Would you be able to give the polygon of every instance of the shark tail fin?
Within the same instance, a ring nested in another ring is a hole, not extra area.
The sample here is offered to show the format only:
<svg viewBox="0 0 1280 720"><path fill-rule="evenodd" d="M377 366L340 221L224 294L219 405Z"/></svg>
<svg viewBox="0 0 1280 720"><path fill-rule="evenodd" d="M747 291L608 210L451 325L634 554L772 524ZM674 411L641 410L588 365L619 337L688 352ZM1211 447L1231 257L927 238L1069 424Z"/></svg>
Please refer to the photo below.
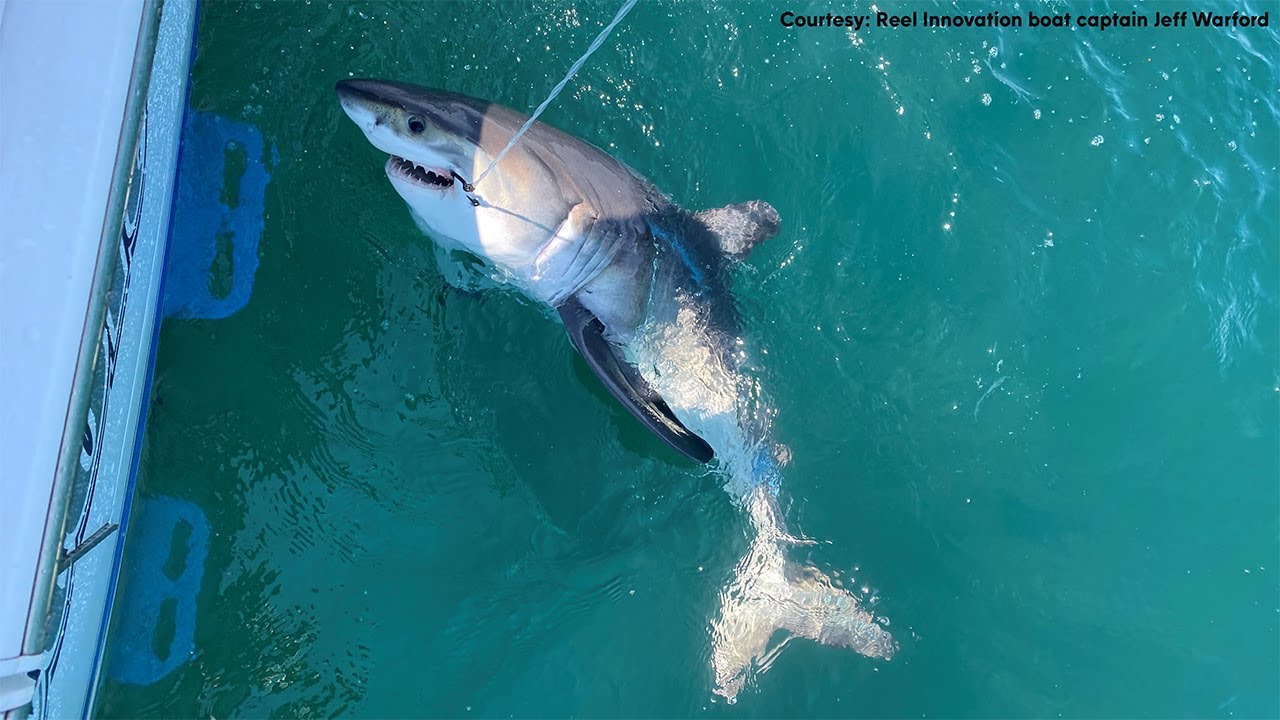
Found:
<svg viewBox="0 0 1280 720"><path fill-rule="evenodd" d="M848 591L835 585L830 578L815 568L790 562L784 559L783 548L789 539L777 533L760 531L735 571L735 577L722 594L721 613L712 623L712 664L715 675L715 692L731 702L751 677L767 669L790 638L803 637L828 645L849 648L865 656L889 660L899 647L887 628ZM780 629L788 632L787 638L770 648L770 641ZM778 525L761 526L759 514L752 509L758 530L767 530ZM772 518L773 509L763 511Z"/></svg>
<svg viewBox="0 0 1280 720"><path fill-rule="evenodd" d="M737 258L745 256L755 246L777 234L780 229L780 216L769 203L759 200L754 200L699 212L694 217L718 238L720 249L727 255Z"/></svg>

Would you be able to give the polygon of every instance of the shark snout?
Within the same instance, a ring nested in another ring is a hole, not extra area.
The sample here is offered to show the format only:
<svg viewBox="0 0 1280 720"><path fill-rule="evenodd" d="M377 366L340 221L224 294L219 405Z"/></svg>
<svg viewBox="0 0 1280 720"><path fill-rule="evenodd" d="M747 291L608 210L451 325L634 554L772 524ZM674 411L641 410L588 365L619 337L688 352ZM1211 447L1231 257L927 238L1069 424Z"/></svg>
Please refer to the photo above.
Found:
<svg viewBox="0 0 1280 720"><path fill-rule="evenodd" d="M378 92L377 82L363 79L345 79L338 81L335 85L335 91L341 104L345 107L352 105L361 105L386 101L385 94Z"/></svg>
<svg viewBox="0 0 1280 720"><path fill-rule="evenodd" d="M350 80L342 80L335 84L335 90L340 104L346 114L362 130L367 133L382 123L379 108L380 104L378 96L362 85L366 81Z"/></svg>
<svg viewBox="0 0 1280 720"><path fill-rule="evenodd" d="M363 97L370 100L386 100L388 94L387 89L391 85L384 81L359 78L347 78L335 82L335 91L340 98L355 97Z"/></svg>

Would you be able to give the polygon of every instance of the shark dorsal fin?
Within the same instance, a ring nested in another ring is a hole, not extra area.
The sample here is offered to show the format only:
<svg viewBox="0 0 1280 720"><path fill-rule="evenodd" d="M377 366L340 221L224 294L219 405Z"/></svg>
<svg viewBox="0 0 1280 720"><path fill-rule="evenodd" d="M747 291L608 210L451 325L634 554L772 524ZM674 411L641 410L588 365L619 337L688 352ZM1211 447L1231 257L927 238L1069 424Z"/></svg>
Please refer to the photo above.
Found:
<svg viewBox="0 0 1280 720"><path fill-rule="evenodd" d="M780 228L780 216L769 203L759 200L754 200L698 212L694 217L708 229L718 239L721 250L727 255L737 258L744 257L756 245L777 234Z"/></svg>

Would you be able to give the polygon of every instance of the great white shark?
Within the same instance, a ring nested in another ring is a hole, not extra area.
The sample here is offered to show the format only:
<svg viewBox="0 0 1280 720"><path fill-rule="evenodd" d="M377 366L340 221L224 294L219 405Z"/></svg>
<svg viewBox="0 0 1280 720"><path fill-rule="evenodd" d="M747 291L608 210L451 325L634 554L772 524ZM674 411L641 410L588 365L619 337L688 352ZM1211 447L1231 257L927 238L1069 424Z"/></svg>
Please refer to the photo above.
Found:
<svg viewBox="0 0 1280 720"><path fill-rule="evenodd" d="M820 570L786 560L787 550L799 541L787 532L778 496L789 452L769 433L773 412L762 389L746 370L746 345L726 274L735 262L781 228L777 211L761 200L695 213L684 210L639 174L595 146L536 121L477 187L465 184L485 170L529 118L497 104L454 93L397 82L351 78L335 85L340 104L371 144L389 156L384 171L418 226L446 250L464 250L486 263L489 275L556 311L577 351L606 388L634 417L675 450L699 462L715 464L729 494L745 510L755 534L721 596L722 606L711 624L713 691L732 701L752 674L768 666L782 645L769 643L779 630L877 658L890 659L898 648L884 622Z"/></svg>

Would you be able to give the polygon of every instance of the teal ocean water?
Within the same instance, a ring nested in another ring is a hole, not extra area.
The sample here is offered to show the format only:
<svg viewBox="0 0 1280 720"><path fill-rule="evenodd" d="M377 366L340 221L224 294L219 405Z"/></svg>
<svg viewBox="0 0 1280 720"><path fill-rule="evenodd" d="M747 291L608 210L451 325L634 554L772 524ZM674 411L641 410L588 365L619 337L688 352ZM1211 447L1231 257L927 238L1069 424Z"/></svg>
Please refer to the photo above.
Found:
<svg viewBox="0 0 1280 720"><path fill-rule="evenodd" d="M711 475L654 440L601 389L547 313L512 293L456 291L443 283L430 247L383 176L383 161L336 105L332 83L349 75L395 79L454 90L529 111L617 11L613 2L204 2L190 108L250 126L264 139L260 160L270 171L251 297L223 319L168 319L162 327L135 510L174 497L200 510L209 526L195 593L167 615L150 646L165 670L141 681L111 652L97 710L103 717L672 717L1275 717L1280 715L1280 66L1279 29L788 29L777 21L781 11L827 13L834 5L641 1L543 118L625 161L689 209L763 198L779 209L784 229L733 272L738 305L777 413L775 433L793 452L784 480L789 525L816 541L793 555L838 578L888 623L901 648L891 662L794 639L731 705L712 695L709 623L748 539L748 523ZM1126 3L902 4L880 10L1130 12ZM140 589L149 541L136 522L129 533L121 592ZM208 268L208 287L225 295L236 269L224 256ZM1259 12L1277 7L1248 0L1205 8ZM139 621L117 611L112 647ZM222 190L235 206L235 167ZM1147 2L1139 12L1188 8Z"/></svg>

